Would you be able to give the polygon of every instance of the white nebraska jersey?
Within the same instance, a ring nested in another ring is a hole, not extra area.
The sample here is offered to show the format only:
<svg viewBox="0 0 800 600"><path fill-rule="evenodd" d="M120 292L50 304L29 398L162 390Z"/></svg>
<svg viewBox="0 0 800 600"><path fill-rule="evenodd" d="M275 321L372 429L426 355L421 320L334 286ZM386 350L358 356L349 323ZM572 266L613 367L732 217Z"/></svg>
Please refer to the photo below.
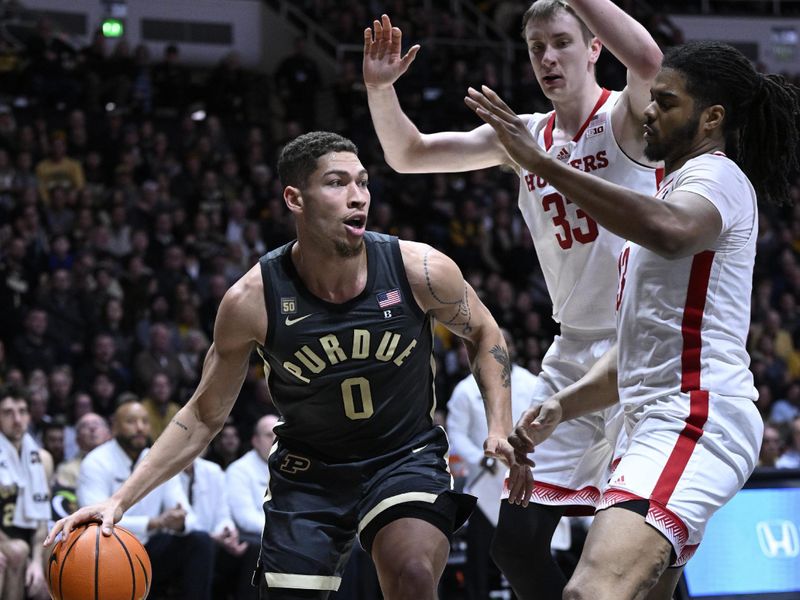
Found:
<svg viewBox="0 0 800 600"><path fill-rule="evenodd" d="M705 390L724 396L757 399L746 349L746 339L749 327L752 281L758 225L756 195L749 180L736 164L721 153L702 155L688 161L683 167L666 178L657 195L668 202L668 196L677 191L693 192L710 201L718 210L722 220L722 231L712 247L692 256L669 260L628 241L619 259L618 320L618 379L621 402L626 405L638 405L668 394Z"/></svg>
<svg viewBox="0 0 800 600"><path fill-rule="evenodd" d="M519 207L530 231L553 305L553 320L571 328L590 331L613 330L616 326L614 297L617 277L617 259L625 241L598 226L594 220L542 178L520 168ZM622 93L604 90L592 113L571 142L561 146L553 146L553 131L556 119L555 112L529 115L528 127L542 148L552 155L578 169L589 172L606 180L643 193L655 194L657 187L657 169L633 161L619 147L612 132L611 111Z"/></svg>

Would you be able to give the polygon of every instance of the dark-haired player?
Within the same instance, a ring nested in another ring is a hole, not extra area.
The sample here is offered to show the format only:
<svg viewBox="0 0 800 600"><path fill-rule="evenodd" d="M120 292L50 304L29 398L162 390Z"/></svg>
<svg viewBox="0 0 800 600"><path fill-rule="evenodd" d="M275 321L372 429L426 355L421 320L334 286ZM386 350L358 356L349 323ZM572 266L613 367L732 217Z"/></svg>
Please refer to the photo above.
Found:
<svg viewBox="0 0 800 600"><path fill-rule="evenodd" d="M581 380L523 416L510 440L522 454L530 450L562 420L569 420L585 410L622 402L630 442L604 493L578 566L565 591L565 599L670 598L682 568L700 543L708 519L740 489L756 465L764 425L753 401L757 398L746 349L758 220L757 199L783 201L789 197L788 174L798 170L797 146L800 141L800 90L776 75L760 75L740 52L720 42L694 42L669 52L653 85L644 128L647 157L664 161L666 176L655 197L629 190L567 168L541 151L525 126L493 91L471 91L466 103L493 127L511 157L548 180L606 228L629 240L619 258L618 315L618 345Z"/></svg>
<svg viewBox="0 0 800 600"><path fill-rule="evenodd" d="M297 137L283 149L278 165L286 204L296 218L297 239L265 256L225 294L215 324L215 340L207 356L198 389L124 485L110 499L58 522L48 538L87 519L101 518L107 532L129 506L196 457L222 426L239 392L254 348L263 356L272 396L283 417L274 430L278 440L269 457L270 481L264 508L266 517L259 568L264 598L325 598L337 588L355 536L373 557L387 598L433 599L449 553L449 537L474 507L474 498L454 492L448 466L446 433L431 420L436 406L432 349L434 320L464 339L485 398L489 432L485 445L486 454L508 461L515 476L530 479L529 468L519 469L506 437L511 428L509 357L501 331L453 261L431 247L365 231L370 201L367 173L352 142L332 133L316 132Z"/></svg>

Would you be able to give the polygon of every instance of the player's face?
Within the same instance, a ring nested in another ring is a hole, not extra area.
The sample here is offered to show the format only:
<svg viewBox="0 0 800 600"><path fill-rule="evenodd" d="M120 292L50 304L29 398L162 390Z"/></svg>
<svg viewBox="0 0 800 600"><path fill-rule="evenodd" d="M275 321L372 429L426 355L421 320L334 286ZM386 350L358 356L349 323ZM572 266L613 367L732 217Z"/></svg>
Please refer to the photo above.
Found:
<svg viewBox="0 0 800 600"><path fill-rule="evenodd" d="M317 162L317 168L309 178L308 184L302 191L303 199L303 221L306 226L306 231L313 242L323 248L329 247L341 257L346 258L357 256L362 252L364 245L363 241L370 201L367 172L356 155L348 152L331 152L319 158Z"/></svg>
<svg viewBox="0 0 800 600"><path fill-rule="evenodd" d="M694 144L699 132L700 115L695 106L694 100L686 91L684 77L678 72L672 69L664 68L657 76L651 89L651 102L645 111L644 139L646 144L644 152L648 160L672 162L675 158L685 155Z"/></svg>
<svg viewBox="0 0 800 600"><path fill-rule="evenodd" d="M0 431L11 443L20 443L30 423L30 415L26 404L24 400L8 396L0 400Z"/></svg>
<svg viewBox="0 0 800 600"><path fill-rule="evenodd" d="M550 20L531 20L526 24L525 37L531 64L538 82L546 96L553 101L572 99L578 94L594 85L594 77L593 68L600 50L599 42L593 41L589 44L584 40L580 23L569 13L563 10L557 12Z"/></svg>
<svg viewBox="0 0 800 600"><path fill-rule="evenodd" d="M147 445L150 432L150 425L148 415L145 409L141 404L134 402L121 405L114 417L114 435L118 442L125 450L132 451L142 451Z"/></svg>

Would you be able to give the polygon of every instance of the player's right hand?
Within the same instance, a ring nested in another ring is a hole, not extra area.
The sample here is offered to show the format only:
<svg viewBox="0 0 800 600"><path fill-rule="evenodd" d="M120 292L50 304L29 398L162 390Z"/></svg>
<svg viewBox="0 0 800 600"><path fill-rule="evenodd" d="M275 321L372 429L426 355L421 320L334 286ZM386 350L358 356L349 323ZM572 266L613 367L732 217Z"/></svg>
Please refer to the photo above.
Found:
<svg viewBox="0 0 800 600"><path fill-rule="evenodd" d="M535 446L541 443L550 436L555 428L561 421L563 410L558 400L551 398L541 404L527 410L523 413L508 440L517 453L528 453L533 451Z"/></svg>
<svg viewBox="0 0 800 600"><path fill-rule="evenodd" d="M109 498L104 501L96 504L80 508L72 514L57 521L47 535L43 543L45 547L49 546L54 543L59 533L63 533L64 537L68 536L74 528L84 523L95 522L100 522L103 535L110 536L112 533L113 525L122 518L123 511L118 501Z"/></svg>
<svg viewBox="0 0 800 600"><path fill-rule="evenodd" d="M374 20L373 27L364 29L364 43L363 74L365 85L369 88L377 89L388 88L406 71L415 58L420 48L419 44L412 46L405 55L401 57L402 41L402 33L400 29L392 26L388 15L383 14L380 20Z"/></svg>

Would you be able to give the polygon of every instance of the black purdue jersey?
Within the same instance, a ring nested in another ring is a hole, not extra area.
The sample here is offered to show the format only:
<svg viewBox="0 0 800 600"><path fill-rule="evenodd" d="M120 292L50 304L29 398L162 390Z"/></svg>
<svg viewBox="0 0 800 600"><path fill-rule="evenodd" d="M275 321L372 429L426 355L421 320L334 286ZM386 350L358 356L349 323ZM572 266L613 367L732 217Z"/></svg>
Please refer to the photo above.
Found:
<svg viewBox="0 0 800 600"><path fill-rule="evenodd" d="M379 455L402 445L422 431L431 428L435 402L431 320L416 303L406 275L397 238L368 231L365 235L368 271L367 282L362 294L342 304L329 303L311 294L299 277L291 259L291 243L272 251L260 259L265 299L269 319L267 337L259 352L264 361L273 400L282 417L274 432L289 446L305 450L330 461L352 461Z"/></svg>

